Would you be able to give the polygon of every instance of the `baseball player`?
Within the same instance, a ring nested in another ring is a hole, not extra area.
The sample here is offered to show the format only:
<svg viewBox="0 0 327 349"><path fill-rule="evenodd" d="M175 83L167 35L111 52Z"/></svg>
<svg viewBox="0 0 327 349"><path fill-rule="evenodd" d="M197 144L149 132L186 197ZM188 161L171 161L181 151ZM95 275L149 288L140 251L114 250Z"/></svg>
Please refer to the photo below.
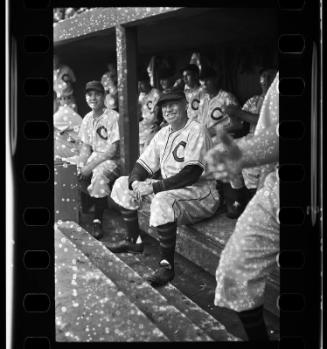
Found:
<svg viewBox="0 0 327 349"><path fill-rule="evenodd" d="M82 122L81 116L74 111L69 105L64 104L59 106L58 110L54 114L53 118L54 126L54 150L55 158L63 158L67 159L78 155L79 151L81 145L78 137L78 133Z"/></svg>
<svg viewBox="0 0 327 349"><path fill-rule="evenodd" d="M217 286L215 296L215 305L229 308L237 312L247 333L249 340L269 340L263 316L264 291L267 277L276 264L276 258L279 251L279 222L278 218L279 204L279 183L277 170L272 170L266 178L263 187L258 190L238 220L234 231L227 243L222 253L216 273ZM242 143L241 149L229 139L225 139L226 147L226 152L221 152L215 148L211 149L206 156L209 166L209 170L215 173L216 178L226 180L226 175L231 179L238 175L239 171L244 168L278 162L279 155L278 124L279 107L278 84L278 74L267 93L261 109L258 124L269 123L270 119L270 125L257 131L253 137Z"/></svg>
<svg viewBox="0 0 327 349"><path fill-rule="evenodd" d="M77 107L75 99L73 93L73 89L70 83L62 82L62 83L56 86L56 93L59 106L68 106L76 112L77 112Z"/></svg>
<svg viewBox="0 0 327 349"><path fill-rule="evenodd" d="M76 82L76 78L74 73L72 69L68 66L60 63L59 59L57 55L54 55L53 60L53 77L54 89L56 92L58 86L64 82L68 84L72 84Z"/></svg>
<svg viewBox="0 0 327 349"><path fill-rule="evenodd" d="M141 116L142 120L139 122L139 133L140 155L144 150L147 145L148 145L155 134L158 130L160 122L157 117L158 110L156 107L157 102L160 96L160 91L157 89L151 87L149 75L147 73L143 73L140 77L138 83L138 87L140 92L139 99L139 103L141 110Z"/></svg>
<svg viewBox="0 0 327 349"><path fill-rule="evenodd" d="M229 193L225 196L228 198L226 204L229 205L227 215L231 218L238 218L243 211L246 205L256 192L259 182L263 182L259 177L263 178L264 174L270 172L273 164L270 164L265 166L248 168L242 169L242 173L239 178L231 182L231 188L223 187ZM250 124L249 134L237 140L238 143L253 137L258 120L263 101L268 89L276 76L276 70L271 68L261 68L259 80L262 92L260 95L256 95L247 100L241 110L240 106L230 105L226 107L226 111L231 118L235 118Z"/></svg>
<svg viewBox="0 0 327 349"><path fill-rule="evenodd" d="M212 145L210 137L204 127L195 120L189 120L187 116L187 102L183 91L172 91L161 96L157 105L162 108L163 116L169 125L162 128L154 137L149 145L138 159L130 176L121 177L116 181L112 191L111 197L121 208L122 214L127 226L127 239L107 246L114 253L128 252L141 253L143 249L143 244L140 238L137 211L142 204L142 198L149 195L152 200L150 211L150 226L155 227L158 233L160 245L160 262L158 270L147 279L153 287L164 285L174 278L174 256L177 225L182 224L190 224L208 217L214 214L219 204L219 197L215 187L215 181L204 176L206 172L206 165L203 159L204 154ZM161 168L162 180L148 179Z"/></svg>
<svg viewBox="0 0 327 349"><path fill-rule="evenodd" d="M228 105L238 105L236 97L232 94L223 90L219 86L217 73L212 67L204 67L201 72L200 79L203 83L203 90L206 94L200 101L198 116L198 120L205 126L208 128L209 133L213 138L222 130L241 130L243 126L239 120L231 119L225 110Z"/></svg>
<svg viewBox="0 0 327 349"><path fill-rule="evenodd" d="M86 101L91 110L84 118L79 133L79 138L83 142L78 163L79 177L83 188L91 175L91 181L87 188L88 193L93 199L95 203L95 216L93 222L91 234L96 238L99 239L103 236L102 225L103 212L107 204L107 198L110 193L110 186L119 175L119 128L118 123L119 115L116 111L105 108L104 102L105 98L105 91L103 85L98 81L91 81L86 84L85 90L86 92Z"/></svg>
<svg viewBox="0 0 327 349"><path fill-rule="evenodd" d="M103 85L106 92L105 105L108 109L112 109L116 111L118 111L118 99L117 78L117 74L115 65L109 62L108 67L108 71L104 74L103 74L101 78L101 82Z"/></svg>
<svg viewBox="0 0 327 349"><path fill-rule="evenodd" d="M158 71L158 76L161 89L162 94L163 93L167 93L169 92L173 89L174 81L175 83L174 76L174 72L169 68L163 68Z"/></svg>
<svg viewBox="0 0 327 349"><path fill-rule="evenodd" d="M199 80L199 69L197 65L193 64L189 64L182 68L180 72L183 78L185 84L184 89L185 94L188 104L187 112L189 119L193 119L198 120L198 116L200 103L204 96L204 92L201 87Z"/></svg>

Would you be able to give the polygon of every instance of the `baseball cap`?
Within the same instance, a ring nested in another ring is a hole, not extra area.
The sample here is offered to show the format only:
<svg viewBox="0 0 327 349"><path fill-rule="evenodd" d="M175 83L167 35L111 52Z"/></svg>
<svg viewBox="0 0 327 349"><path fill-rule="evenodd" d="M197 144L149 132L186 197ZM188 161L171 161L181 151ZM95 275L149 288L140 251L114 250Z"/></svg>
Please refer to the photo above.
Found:
<svg viewBox="0 0 327 349"><path fill-rule="evenodd" d="M100 81L88 81L85 87L85 92L87 92L91 90L94 90L102 93L105 94L105 90L104 87Z"/></svg>
<svg viewBox="0 0 327 349"><path fill-rule="evenodd" d="M211 67L204 67L201 71L199 78L202 80L206 78L215 77L217 77L217 73L215 69Z"/></svg>
<svg viewBox="0 0 327 349"><path fill-rule="evenodd" d="M199 74L199 69L197 65L195 64L189 64L187 65L181 69L180 68L180 72L182 75L184 71L191 71L197 74Z"/></svg>
<svg viewBox="0 0 327 349"><path fill-rule="evenodd" d="M161 95L157 103L157 106L161 107L162 103L169 101L175 101L182 100L186 100L185 93L182 91L177 89L173 89L168 92L164 94Z"/></svg>

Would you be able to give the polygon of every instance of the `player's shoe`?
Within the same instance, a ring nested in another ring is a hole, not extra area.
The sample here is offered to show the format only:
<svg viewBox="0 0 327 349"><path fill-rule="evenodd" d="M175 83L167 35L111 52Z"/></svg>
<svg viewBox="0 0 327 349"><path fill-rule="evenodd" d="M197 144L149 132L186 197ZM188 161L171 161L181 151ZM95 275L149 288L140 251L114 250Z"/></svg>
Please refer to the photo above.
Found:
<svg viewBox="0 0 327 349"><path fill-rule="evenodd" d="M111 252L116 253L142 253L144 249L144 247L143 243L135 243L130 240L131 239L126 238L126 239L117 242L106 244L106 246Z"/></svg>
<svg viewBox="0 0 327 349"><path fill-rule="evenodd" d="M164 286L165 285L174 278L175 274L173 269L169 266L164 265L160 265L159 267L153 274L146 278L147 281L154 287Z"/></svg>
<svg viewBox="0 0 327 349"><path fill-rule="evenodd" d="M99 240L100 239L103 237L103 233L102 226L100 221L93 221L92 223L91 234L93 237Z"/></svg>
<svg viewBox="0 0 327 349"><path fill-rule="evenodd" d="M239 189L234 189L228 184L229 185L224 187L224 195L226 204L226 208L227 210L226 215L228 218L235 219L239 217L241 215L245 208L248 202L248 196L247 189L245 186Z"/></svg>

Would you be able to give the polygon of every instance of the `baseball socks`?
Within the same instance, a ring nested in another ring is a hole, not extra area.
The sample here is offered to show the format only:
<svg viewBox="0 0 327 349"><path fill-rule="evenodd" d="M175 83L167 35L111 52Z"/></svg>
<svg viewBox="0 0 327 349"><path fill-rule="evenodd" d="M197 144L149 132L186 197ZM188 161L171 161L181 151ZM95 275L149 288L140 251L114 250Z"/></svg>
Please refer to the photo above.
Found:
<svg viewBox="0 0 327 349"><path fill-rule="evenodd" d="M266 326L264 321L263 312L263 305L254 309L249 310L240 312L237 313L242 323L246 333L249 341L269 341L269 337Z"/></svg>
<svg viewBox="0 0 327 349"><path fill-rule="evenodd" d="M121 213L126 225L127 229L127 235L125 239L121 241L115 243L107 244L107 246L112 252L117 253L131 252L132 253L143 253L144 246L140 237L139 230L138 217L137 210L129 210L121 207Z"/></svg>
<svg viewBox="0 0 327 349"><path fill-rule="evenodd" d="M94 198L95 207L94 220L93 218L92 229L92 233L91 231L92 236L96 238L97 239L101 239L103 236L102 224L103 214L105 209L107 205L107 197L102 197L104 198Z"/></svg>
<svg viewBox="0 0 327 349"><path fill-rule="evenodd" d="M175 222L172 223L169 223L156 227L159 236L160 248L161 259L159 268L149 277L148 276L147 280L153 287L162 286L166 284L174 278L174 257L176 241L176 236L177 226Z"/></svg>

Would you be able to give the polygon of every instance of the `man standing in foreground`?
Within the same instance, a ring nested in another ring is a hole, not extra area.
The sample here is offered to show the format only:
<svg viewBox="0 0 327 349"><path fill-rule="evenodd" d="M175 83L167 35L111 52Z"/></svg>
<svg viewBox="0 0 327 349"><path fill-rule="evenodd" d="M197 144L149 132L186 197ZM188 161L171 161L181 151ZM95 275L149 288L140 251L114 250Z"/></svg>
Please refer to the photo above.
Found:
<svg viewBox="0 0 327 349"><path fill-rule="evenodd" d="M210 137L204 127L197 121L187 119L187 102L183 91L172 91L161 96L157 104L162 110L163 116L169 125L162 128L155 136L137 161L129 177L125 176L118 179L113 188L111 197L121 208L122 215L127 225L127 235L125 240L107 246L114 253L128 252L139 253L143 252L143 242L138 243L139 237L139 231L137 211L140 207L143 197L148 196L152 199L150 211L150 226L155 227L158 233L160 245L160 259L159 268L147 279L153 287L164 285L174 278L174 259L177 225L184 224L191 224L208 217L214 214L219 204L219 199L214 180L205 177L206 165L203 159L204 153L209 150L212 145ZM148 179L160 168L163 180Z"/></svg>
<svg viewBox="0 0 327 349"><path fill-rule="evenodd" d="M85 185L92 174L91 182L87 187L87 191L94 201L95 205L95 214L91 233L95 238L100 239L103 235L102 226L103 212L107 205L107 198L110 194L110 185L119 175L119 128L118 124L119 114L115 111L111 109L107 109L104 104L105 98L105 91L103 85L98 81L91 81L86 84L86 102L92 110L84 118L79 133L79 138L83 142L78 163L79 179Z"/></svg>
<svg viewBox="0 0 327 349"><path fill-rule="evenodd" d="M279 181L276 165L266 177L263 187L257 191L238 220L234 231L223 250L216 273L217 285L215 295L215 305L228 308L236 311L247 333L249 340L254 341L264 341L269 339L263 315L264 294L267 276L277 264L276 259L280 248L279 244L280 228L278 215L279 209ZM216 147L210 150L206 157L210 170L218 180L232 180L244 168L273 163L277 163L279 156L278 121L279 113L279 95L278 90L279 74L275 79L265 97L254 136L238 146L227 136L222 137L226 151L222 151Z"/></svg>

